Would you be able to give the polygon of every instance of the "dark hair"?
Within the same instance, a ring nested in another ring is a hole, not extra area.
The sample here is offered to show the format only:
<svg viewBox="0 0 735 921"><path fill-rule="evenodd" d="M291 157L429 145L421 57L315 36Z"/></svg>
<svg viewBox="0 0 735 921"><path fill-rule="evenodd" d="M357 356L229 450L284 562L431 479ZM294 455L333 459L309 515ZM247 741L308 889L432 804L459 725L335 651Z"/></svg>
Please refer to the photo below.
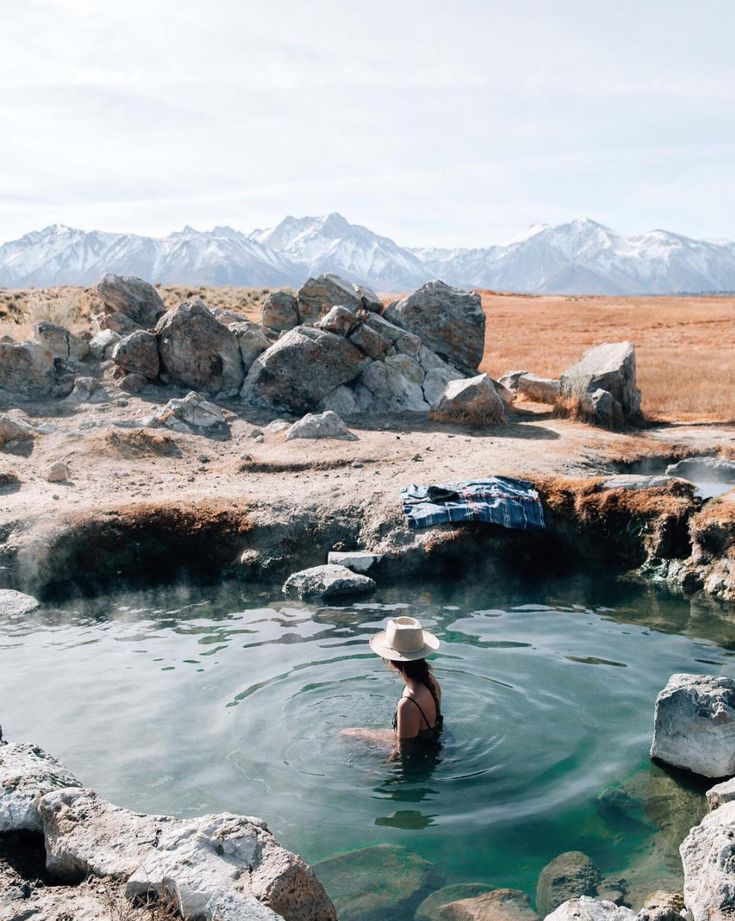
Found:
<svg viewBox="0 0 735 921"><path fill-rule="evenodd" d="M403 661L385 660L389 666L400 672L403 675L424 685L429 691L434 701L438 716L440 709L438 697L436 691L435 680L431 666L426 659L417 659L410 661Z"/></svg>

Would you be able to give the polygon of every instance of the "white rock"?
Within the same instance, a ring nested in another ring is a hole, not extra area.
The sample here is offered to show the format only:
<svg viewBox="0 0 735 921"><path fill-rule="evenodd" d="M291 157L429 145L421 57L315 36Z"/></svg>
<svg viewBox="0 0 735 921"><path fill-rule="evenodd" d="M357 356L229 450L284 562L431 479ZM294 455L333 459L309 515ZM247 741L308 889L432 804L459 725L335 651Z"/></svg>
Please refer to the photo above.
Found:
<svg viewBox="0 0 735 921"><path fill-rule="evenodd" d="M0 742L0 833L19 830L41 831L42 823L37 804L43 795L55 789L78 786L78 781L61 763L38 747L29 744Z"/></svg>
<svg viewBox="0 0 735 921"><path fill-rule="evenodd" d="M672 477L660 475L619 474L608 479L602 484L602 488L606 490L617 489L630 489L634 490L663 487L670 484Z"/></svg>
<svg viewBox="0 0 735 921"><path fill-rule="evenodd" d="M144 423L149 427L166 427L181 433L202 435L213 438L226 439L230 437L230 428L221 409L215 404L208 401L199 393L192 391L182 399L172 399L163 406L156 409Z"/></svg>
<svg viewBox="0 0 735 921"><path fill-rule="evenodd" d="M712 786L706 793L707 801L711 810L713 810L729 802L735 800L735 777Z"/></svg>
<svg viewBox="0 0 735 921"><path fill-rule="evenodd" d="M47 481L52 483L61 482L68 482L70 473L68 466L62 462L55 462L50 468L47 474Z"/></svg>
<svg viewBox="0 0 735 921"><path fill-rule="evenodd" d="M433 413L434 417L442 421L450 422L454 421L480 425L503 423L505 416L504 405L487 374L483 373L472 378L452 381L446 387Z"/></svg>
<svg viewBox="0 0 735 921"><path fill-rule="evenodd" d="M348 387L344 385L340 385L320 401L318 408L322 411L330 410L336 413L340 416L350 416L356 413L358 408L354 392Z"/></svg>
<svg viewBox="0 0 735 921"><path fill-rule="evenodd" d="M365 574L382 559L382 554L376 554L364 551L353 551L349 552L329 551L327 558L327 563L331 564L344 566L354 572Z"/></svg>
<svg viewBox="0 0 735 921"><path fill-rule="evenodd" d="M674 766L683 768L707 777L722 778L735 774L735 678L689 674L674 674L656 700L654 733L650 756Z"/></svg>
<svg viewBox="0 0 735 921"><path fill-rule="evenodd" d="M114 347L122 338L118 333L110 329L105 329L93 336L89 344L91 353L97 360L103 360L111 356Z"/></svg>
<svg viewBox="0 0 735 921"><path fill-rule="evenodd" d="M694 827L681 845L680 850L684 873L684 901L693 921L731 921L733 913L733 901L735 897L735 803L729 801L706 816L699 825Z"/></svg>
<svg viewBox="0 0 735 921"><path fill-rule="evenodd" d="M74 383L74 387L72 391L65 400L70 403L76 404L99 403L108 402L110 398L109 394L102 383L97 379L90 377L76 377Z"/></svg>
<svg viewBox="0 0 735 921"><path fill-rule="evenodd" d="M569 900L563 903L550 914L546 916L546 921L587 921L635 921L636 913L629 908L617 905L612 901L598 900L587 896L583 896L578 898Z"/></svg>
<svg viewBox="0 0 735 921"><path fill-rule="evenodd" d="M29 612L35 609L39 606L39 601L34 597L15 590L7 589L0 589L0 616L10 617L19 616Z"/></svg>
<svg viewBox="0 0 735 921"><path fill-rule="evenodd" d="M35 435L36 431L32 425L23 419L13 418L5 413L0 416L0 447L8 443L32 439Z"/></svg>
<svg viewBox="0 0 735 921"><path fill-rule="evenodd" d="M238 893L230 891L224 891L212 895L206 906L205 915L207 921L284 921L282 915L277 914L254 898Z"/></svg>
<svg viewBox="0 0 735 921"><path fill-rule="evenodd" d="M322 439L357 440L357 436L350 432L341 418L334 412L328 410L321 413L313 413L307 414L301 419L292 425L287 432L285 437L287 442L294 439Z"/></svg>
<svg viewBox="0 0 735 921"><path fill-rule="evenodd" d="M375 581L368 577L354 572L342 565L329 564L314 567L294 573L287 579L283 587L283 592L288 596L296 596L301 598L314 597L328 599L371 592L375 587Z"/></svg>
<svg viewBox="0 0 735 921"><path fill-rule="evenodd" d="M518 381L522 376L530 374L530 372L526 370L513 370L505 372L499 379L499 382L508 389L515 392L518 388Z"/></svg>
<svg viewBox="0 0 735 921"><path fill-rule="evenodd" d="M529 373L524 373L516 379L516 389L521 396L530 401L555 405L560 395L560 383L558 379L545 378Z"/></svg>
<svg viewBox="0 0 735 921"><path fill-rule="evenodd" d="M635 349L629 341L614 343L606 343L587 350L580 361L563 372L560 378L561 398L569 408L578 410L593 421L605 424L618 421L616 417L619 412L622 421L637 420L640 414L640 393L636 385L636 362ZM610 400L601 396L593 397L599 391L610 394Z"/></svg>

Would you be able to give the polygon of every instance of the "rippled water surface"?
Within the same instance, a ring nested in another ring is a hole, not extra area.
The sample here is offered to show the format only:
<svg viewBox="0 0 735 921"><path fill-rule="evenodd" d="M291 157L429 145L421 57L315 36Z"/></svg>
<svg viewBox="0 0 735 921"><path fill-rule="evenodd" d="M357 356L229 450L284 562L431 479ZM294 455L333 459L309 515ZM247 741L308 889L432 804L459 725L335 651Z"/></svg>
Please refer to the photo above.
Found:
<svg viewBox="0 0 735 921"><path fill-rule="evenodd" d="M673 671L734 674L730 623L712 609L650 590L576 582L519 596L477 586L434 594L413 589L381 595L378 601L348 606L321 606L250 596L241 588L198 589L183 587L45 607L25 618L0 622L0 718L7 738L35 741L62 758L81 779L113 801L138 810L187 814L226 810L263 816L284 844L313 862L339 852L378 843L401 844L438 864L449 882L476 881L520 887L533 894L539 870L562 850L585 850L608 873L622 872L637 856L644 856L672 822L659 798L652 810L646 791L680 787L647 761L655 696ZM396 612L416 615L444 641L433 663L444 689L447 732L437 757L390 763L384 753L339 736L348 725L387 727L402 686L367 649L366 639ZM610 793L619 788L639 799L639 820Z"/></svg>

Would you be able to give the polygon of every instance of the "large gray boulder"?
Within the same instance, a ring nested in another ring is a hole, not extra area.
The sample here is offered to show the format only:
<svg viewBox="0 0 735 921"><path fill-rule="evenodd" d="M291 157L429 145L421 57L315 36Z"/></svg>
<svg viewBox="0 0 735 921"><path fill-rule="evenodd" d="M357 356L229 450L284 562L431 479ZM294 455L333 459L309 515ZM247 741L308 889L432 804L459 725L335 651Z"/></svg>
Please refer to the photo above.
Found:
<svg viewBox="0 0 735 921"><path fill-rule="evenodd" d="M249 370L241 392L242 399L269 408L280 408L297 412L309 411L336 388L353 380L357 377L368 360L364 353L342 336L312 327L301 326L287 332L255 360Z"/></svg>
<svg viewBox="0 0 735 921"><path fill-rule="evenodd" d="M113 348L111 355L113 361L127 372L140 374L150 380L156 380L159 373L159 359L157 339L154 334L141 329L131 333L120 340Z"/></svg>
<svg viewBox="0 0 735 921"><path fill-rule="evenodd" d="M326 274L313 278L309 278L299 290L297 295L298 305L298 317L301 324L314 325L335 306L343 306L354 312L361 308L374 311L380 310L382 306L376 295L369 289L355 285L333 274Z"/></svg>
<svg viewBox="0 0 735 921"><path fill-rule="evenodd" d="M436 914L439 921L538 921L538 915L531 907L528 895L520 890L500 888L474 896L453 901L440 907Z"/></svg>
<svg viewBox="0 0 735 921"><path fill-rule="evenodd" d="M244 375L248 371L255 359L272 344L262 327L247 321L241 321L236 323L230 323L229 328L236 338L240 351Z"/></svg>
<svg viewBox="0 0 735 921"><path fill-rule="evenodd" d="M735 678L690 674L674 674L656 699L653 741L650 756L671 765L708 777L723 778L735 775Z"/></svg>
<svg viewBox="0 0 735 921"><path fill-rule="evenodd" d="M325 564L290 574L283 586L283 593L289 597L329 599L369 593L375 589L375 582L370 577L353 572L344 566L335 564Z"/></svg>
<svg viewBox="0 0 735 921"><path fill-rule="evenodd" d="M51 395L54 388L56 375L53 354L41 345L30 342L17 342L6 338L0 341L0 389L27 399L40 398Z"/></svg>
<svg viewBox="0 0 735 921"><path fill-rule="evenodd" d="M611 901L599 900L585 896L566 901L546 917L546 921L636 921L636 913L628 907L620 906Z"/></svg>
<svg viewBox="0 0 735 921"><path fill-rule="evenodd" d="M504 403L487 374L483 373L475 377L448 382L431 416L439 421L463 423L474 425L492 425L505 422L505 408Z"/></svg>
<svg viewBox="0 0 735 921"><path fill-rule="evenodd" d="M216 319L201 300L195 298L165 313L156 326L161 373L166 374L171 382L203 391L212 396L229 397L237 395L242 385L244 374L240 348L235 334Z"/></svg>
<svg viewBox="0 0 735 921"><path fill-rule="evenodd" d="M35 338L38 343L52 353L53 357L64 360L81 361L88 355L90 350L88 341L78 337L62 326L47 321L43 321L36 324L35 329Z"/></svg>
<svg viewBox="0 0 735 921"><path fill-rule="evenodd" d="M354 388L359 411L368 414L399 412L413 412L426 413L430 408L423 389L425 374L419 362L405 354L388 355L383 361L372 361L365 367Z"/></svg>
<svg viewBox="0 0 735 921"><path fill-rule="evenodd" d="M735 898L735 802L727 802L703 818L700 825L693 827L679 849L684 872L684 899L686 907L693 921L731 921L733 914L733 902Z"/></svg>
<svg viewBox="0 0 735 921"><path fill-rule="evenodd" d="M358 439L346 426L344 422L335 412L326 411L318 414L307 414L291 426L286 434L285 441L297 439L333 439L354 441Z"/></svg>
<svg viewBox="0 0 735 921"><path fill-rule="evenodd" d="M42 822L39 810L39 802L43 795L60 788L78 786L78 781L61 763L40 748L29 744L0 742L0 833L16 831L42 831Z"/></svg>
<svg viewBox="0 0 735 921"><path fill-rule="evenodd" d="M110 358L115 347L122 337L121 334L110 328L106 328L94 335L90 341L90 351L93 357L100 361L106 360Z"/></svg>
<svg viewBox="0 0 735 921"><path fill-rule="evenodd" d="M540 915L544 917L552 912L565 901L582 896L595 896L602 874L589 857L582 852L572 851L561 854L544 867L538 879L536 894L536 906Z"/></svg>
<svg viewBox="0 0 735 921"><path fill-rule="evenodd" d="M720 782L707 790L706 795L707 802L711 810L718 808L728 802L735 800L735 776L725 781Z"/></svg>
<svg viewBox="0 0 735 921"><path fill-rule="evenodd" d="M120 276L109 272L98 282L97 291L108 314L123 314L143 328L152 328L165 311L165 306L159 294L153 286L139 278L130 276Z"/></svg>
<svg viewBox="0 0 735 921"><path fill-rule="evenodd" d="M385 315L386 319L418 336L424 344L456 367L467 372L477 369L484 354L485 318L479 295L451 287L438 280L426 284L404 299L386 308Z"/></svg>
<svg viewBox="0 0 735 921"><path fill-rule="evenodd" d="M295 297L287 292L271 292L264 301L261 314L261 322L263 326L278 332L291 329L299 324L298 303Z"/></svg>
<svg viewBox="0 0 735 921"><path fill-rule="evenodd" d="M640 417L640 392L636 385L636 362L635 349L629 341L606 343L587 350L581 360L564 371L560 377L560 399L569 411L579 414L590 421L608 425L619 422L636 422ZM610 394L610 401L601 395L594 396L599 389Z"/></svg>

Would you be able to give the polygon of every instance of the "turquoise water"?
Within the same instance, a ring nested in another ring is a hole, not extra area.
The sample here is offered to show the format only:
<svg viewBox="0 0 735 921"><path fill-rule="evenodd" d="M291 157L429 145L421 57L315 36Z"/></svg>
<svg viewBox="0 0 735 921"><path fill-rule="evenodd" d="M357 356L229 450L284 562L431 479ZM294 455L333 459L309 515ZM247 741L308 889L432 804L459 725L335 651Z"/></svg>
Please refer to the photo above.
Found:
<svg viewBox="0 0 735 921"><path fill-rule="evenodd" d="M474 881L521 888L533 895L540 868L563 850L585 850L606 873L621 874L656 852L674 868L676 837L701 802L700 793L648 763L654 698L673 671L735 674L731 624L712 608L648 589L577 581L517 594L481 586L435 592L409 589L386 592L375 601L347 606L322 606L249 595L242 587L222 586L214 590L185 587L117 595L99 600L44 607L28 617L0 622L0 717L6 738L34 741L62 758L81 780L115 802L134 809L183 815L226 810L264 817L282 842L312 863L339 852L380 843L400 844L434 862L449 882ZM365 645L368 637L397 612L417 616L444 641L433 663L444 690L447 733L438 756L402 764L338 734L348 725L387 727L401 686Z"/></svg>

